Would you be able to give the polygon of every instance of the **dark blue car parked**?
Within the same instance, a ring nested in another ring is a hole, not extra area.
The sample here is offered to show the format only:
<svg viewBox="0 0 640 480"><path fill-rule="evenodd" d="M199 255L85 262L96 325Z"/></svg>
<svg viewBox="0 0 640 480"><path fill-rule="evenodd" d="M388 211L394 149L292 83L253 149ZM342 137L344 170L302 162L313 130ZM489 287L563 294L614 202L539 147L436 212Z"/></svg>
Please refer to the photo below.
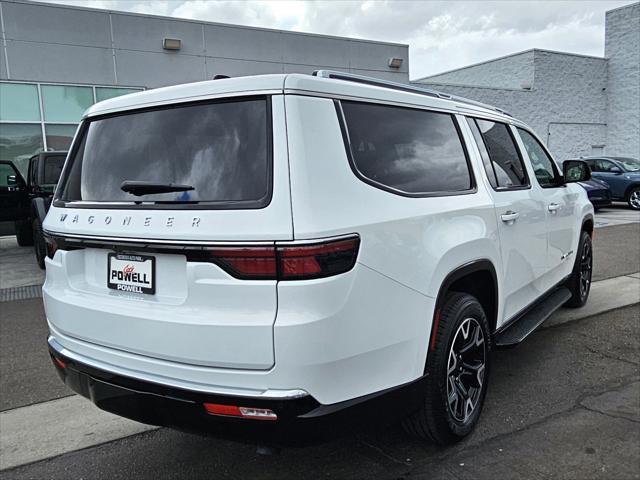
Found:
<svg viewBox="0 0 640 480"><path fill-rule="evenodd" d="M589 199L595 210L611 205L612 202L611 197L611 190L608 184L601 180L592 177L590 180L583 182L578 182L586 191Z"/></svg>
<svg viewBox="0 0 640 480"><path fill-rule="evenodd" d="M626 157L587 157L582 159L590 166L592 173L592 177L606 182L610 186L612 199L627 202L632 209L640 210L640 160Z"/></svg>

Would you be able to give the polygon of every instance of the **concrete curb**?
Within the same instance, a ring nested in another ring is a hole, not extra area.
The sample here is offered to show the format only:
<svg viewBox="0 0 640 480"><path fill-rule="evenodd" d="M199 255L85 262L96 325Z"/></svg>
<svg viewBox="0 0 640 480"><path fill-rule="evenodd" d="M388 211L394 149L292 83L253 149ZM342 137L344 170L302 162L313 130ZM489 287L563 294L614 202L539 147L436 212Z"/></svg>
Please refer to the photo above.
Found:
<svg viewBox="0 0 640 480"><path fill-rule="evenodd" d="M0 469L3 470L49 458L157 428L128 420L100 410L88 400L78 395L72 396L0 412Z"/></svg>
<svg viewBox="0 0 640 480"><path fill-rule="evenodd" d="M542 328L546 328L600 314L615 309L635 304L640 302L640 272L628 275L622 276L599 281L592 284L589 298L586 305L581 308L563 308L556 312L543 324Z"/></svg>

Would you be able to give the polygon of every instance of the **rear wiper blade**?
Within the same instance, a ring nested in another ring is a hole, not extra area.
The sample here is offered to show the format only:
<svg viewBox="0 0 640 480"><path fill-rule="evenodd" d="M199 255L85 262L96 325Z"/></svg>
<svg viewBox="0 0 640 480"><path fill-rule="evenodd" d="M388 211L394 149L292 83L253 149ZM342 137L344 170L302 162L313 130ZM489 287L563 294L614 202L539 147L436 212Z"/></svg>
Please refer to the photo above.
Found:
<svg viewBox="0 0 640 480"><path fill-rule="evenodd" d="M194 190L195 188L190 185L166 183L161 183L146 181L123 181L121 185L121 190L136 196L141 196L151 194L179 192Z"/></svg>

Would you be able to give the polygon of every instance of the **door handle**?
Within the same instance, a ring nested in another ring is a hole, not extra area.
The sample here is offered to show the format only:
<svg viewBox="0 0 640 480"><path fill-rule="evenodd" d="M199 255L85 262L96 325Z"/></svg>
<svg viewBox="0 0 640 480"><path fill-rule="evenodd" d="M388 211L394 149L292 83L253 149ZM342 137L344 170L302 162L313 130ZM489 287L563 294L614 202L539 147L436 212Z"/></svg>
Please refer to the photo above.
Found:
<svg viewBox="0 0 640 480"><path fill-rule="evenodd" d="M560 205L556 203L552 203L548 205L548 211L552 213L554 213L560 209Z"/></svg>
<svg viewBox="0 0 640 480"><path fill-rule="evenodd" d="M506 223L516 222L514 221L519 217L519 213L510 210L501 215L501 220Z"/></svg>

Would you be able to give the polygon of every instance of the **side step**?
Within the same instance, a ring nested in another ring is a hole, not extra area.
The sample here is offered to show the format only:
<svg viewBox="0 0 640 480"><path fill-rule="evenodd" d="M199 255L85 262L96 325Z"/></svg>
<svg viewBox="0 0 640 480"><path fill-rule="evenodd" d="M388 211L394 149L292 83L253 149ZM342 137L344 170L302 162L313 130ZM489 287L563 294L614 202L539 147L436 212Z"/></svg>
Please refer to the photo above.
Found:
<svg viewBox="0 0 640 480"><path fill-rule="evenodd" d="M495 334L494 339L494 344L495 348L508 348L513 347L520 343L532 333L559 308L567 301L571 298L571 293L566 287L562 287L550 294L527 311L519 318L509 325L506 329Z"/></svg>

